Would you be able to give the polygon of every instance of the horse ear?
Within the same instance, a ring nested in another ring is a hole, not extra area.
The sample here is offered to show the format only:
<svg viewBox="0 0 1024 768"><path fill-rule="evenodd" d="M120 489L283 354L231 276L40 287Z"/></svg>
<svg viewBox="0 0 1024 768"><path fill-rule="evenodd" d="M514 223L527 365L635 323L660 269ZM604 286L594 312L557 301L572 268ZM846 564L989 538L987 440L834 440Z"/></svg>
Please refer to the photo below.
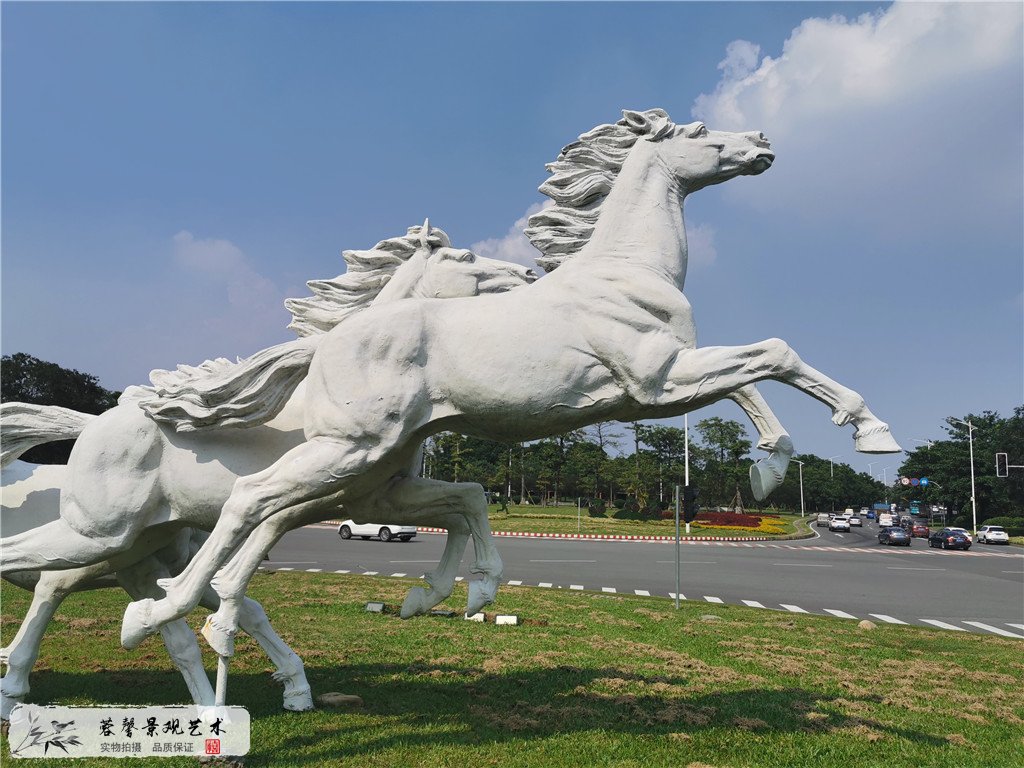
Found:
<svg viewBox="0 0 1024 768"><path fill-rule="evenodd" d="M429 218L426 218L420 232L420 243L421 247L429 249L429 230L430 232Z"/></svg>
<svg viewBox="0 0 1024 768"><path fill-rule="evenodd" d="M647 115L641 112L630 110L623 110L623 118L626 125L633 130L640 133L646 132L649 128L651 123Z"/></svg>

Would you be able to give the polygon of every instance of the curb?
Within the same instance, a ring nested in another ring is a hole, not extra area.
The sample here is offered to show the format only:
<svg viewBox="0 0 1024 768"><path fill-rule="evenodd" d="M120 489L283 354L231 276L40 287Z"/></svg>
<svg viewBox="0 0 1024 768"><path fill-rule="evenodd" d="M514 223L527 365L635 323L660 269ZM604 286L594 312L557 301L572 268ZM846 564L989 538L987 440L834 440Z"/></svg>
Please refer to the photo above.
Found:
<svg viewBox="0 0 1024 768"><path fill-rule="evenodd" d="M499 537L537 538L580 540L611 541L639 541L672 542L676 540L675 536L640 536L618 535L579 534L520 532L511 532L493 531L492 536ZM680 536L680 541L754 542L771 541L777 540L770 537L725 537L703 536ZM417 531L423 533L447 533L447 529L431 527L417 527ZM340 525L342 521L321 521L320 526Z"/></svg>

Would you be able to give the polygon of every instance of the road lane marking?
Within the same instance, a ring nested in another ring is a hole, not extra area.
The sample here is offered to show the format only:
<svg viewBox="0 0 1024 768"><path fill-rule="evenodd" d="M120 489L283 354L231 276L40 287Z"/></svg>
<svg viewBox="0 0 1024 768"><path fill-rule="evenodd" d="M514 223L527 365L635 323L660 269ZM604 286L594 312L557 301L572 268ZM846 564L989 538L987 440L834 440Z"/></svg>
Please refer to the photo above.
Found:
<svg viewBox="0 0 1024 768"><path fill-rule="evenodd" d="M774 563L771 565L781 566L804 567L821 567L830 568L834 566L830 564L814 564L792 563Z"/></svg>
<svg viewBox="0 0 1024 768"><path fill-rule="evenodd" d="M704 598L707 602L712 603L718 604L722 604L725 602L721 598L710 596L704 596Z"/></svg>
<svg viewBox="0 0 1024 768"><path fill-rule="evenodd" d="M571 584L569 588L571 589L569 590L576 590L580 591L584 589L584 586L582 585Z"/></svg>
<svg viewBox="0 0 1024 768"><path fill-rule="evenodd" d="M850 614L846 612L840 610L830 609L822 609L827 613L831 614L837 617L847 619L856 619L857 617Z"/></svg>
<svg viewBox="0 0 1024 768"><path fill-rule="evenodd" d="M869 615L882 621L888 623L905 625L908 623L903 621L887 615L875 614L869 614Z"/></svg>
<svg viewBox="0 0 1024 768"><path fill-rule="evenodd" d="M981 622L971 621L964 621L964 623L1003 636L1018 639L1024 639L1024 635L1001 629Z"/></svg>
<svg viewBox="0 0 1024 768"><path fill-rule="evenodd" d="M807 613L809 612L799 606L784 604L780 604L782 608L786 609L788 611L796 613Z"/></svg>
<svg viewBox="0 0 1024 768"><path fill-rule="evenodd" d="M957 631L967 631L962 627L956 626L939 620L921 619L922 622L936 626L940 628Z"/></svg>
<svg viewBox="0 0 1024 768"><path fill-rule="evenodd" d="M319 561L271 561L267 561L275 564L280 563L280 564L303 565L310 565L314 564ZM278 570L284 570L279 568Z"/></svg>
<svg viewBox="0 0 1024 768"><path fill-rule="evenodd" d="M641 597L650 597L652 594L645 589L634 589L633 591Z"/></svg>
<svg viewBox="0 0 1024 768"><path fill-rule="evenodd" d="M568 559L545 559L541 560L528 560L532 563L596 563L596 560Z"/></svg>
<svg viewBox="0 0 1024 768"><path fill-rule="evenodd" d="M610 587L602 587L602 592L609 593L616 593L616 588Z"/></svg>
<svg viewBox="0 0 1024 768"><path fill-rule="evenodd" d="M392 560L388 563L395 564L404 564L427 563L435 563L437 560Z"/></svg>
<svg viewBox="0 0 1024 768"><path fill-rule="evenodd" d="M683 564L715 564L719 561L709 561L681 560L680 563ZM659 564L673 564L677 561L671 560L673 561L655 561Z"/></svg>
<svg viewBox="0 0 1024 768"><path fill-rule="evenodd" d="M457 576L455 580L457 582L459 582L464 581L464 577L458 576Z"/></svg>
<svg viewBox="0 0 1024 768"><path fill-rule="evenodd" d="M763 604L757 601L749 600L741 600L744 604L750 607L759 608L766 608Z"/></svg>
<svg viewBox="0 0 1024 768"><path fill-rule="evenodd" d="M1024 630L1024 624L1016 624L1010 623L1007 625L1018 629Z"/></svg>
<svg viewBox="0 0 1024 768"><path fill-rule="evenodd" d="M305 570L307 571L305 572L316 573L322 572L322 569L318 568L310 568Z"/></svg>
<svg viewBox="0 0 1024 768"><path fill-rule="evenodd" d="M1011 574L1024 574L1024 571L1002 571L1002 573Z"/></svg>
<svg viewBox="0 0 1024 768"><path fill-rule="evenodd" d="M379 575L377 571L367 571L362 574L362 575L369 576Z"/></svg>
<svg viewBox="0 0 1024 768"><path fill-rule="evenodd" d="M404 577L408 574L404 573L392 573L391 576L393 577L397 577L399 578Z"/></svg>
<svg viewBox="0 0 1024 768"><path fill-rule="evenodd" d="M540 582L537 586L544 588L550 588L552 587L552 583L544 582Z"/></svg>
<svg viewBox="0 0 1024 768"><path fill-rule="evenodd" d="M293 571L294 569L295 568L287 567L281 567L276 569L276 570L281 571Z"/></svg>
<svg viewBox="0 0 1024 768"><path fill-rule="evenodd" d="M507 585L514 586L521 586L523 582L520 580L510 580Z"/></svg>
<svg viewBox="0 0 1024 768"><path fill-rule="evenodd" d="M351 571L347 570L341 569L343 570L337 570L333 572L336 574L349 574L350 572Z"/></svg>
<svg viewBox="0 0 1024 768"><path fill-rule="evenodd" d="M675 599L677 598L677 594L669 592L668 594L670 598ZM685 595L681 594L678 594L678 599L681 600L686 600Z"/></svg>
<svg viewBox="0 0 1024 768"><path fill-rule="evenodd" d="M944 571L947 569L941 568L910 567L888 566L887 569L892 570L906 570L929 571Z"/></svg>

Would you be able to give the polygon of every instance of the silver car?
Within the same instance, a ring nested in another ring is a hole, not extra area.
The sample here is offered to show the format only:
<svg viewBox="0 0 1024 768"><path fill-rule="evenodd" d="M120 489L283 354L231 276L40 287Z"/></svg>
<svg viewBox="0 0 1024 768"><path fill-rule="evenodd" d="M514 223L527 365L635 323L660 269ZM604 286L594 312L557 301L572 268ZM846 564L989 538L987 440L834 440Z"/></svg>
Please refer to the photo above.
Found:
<svg viewBox="0 0 1024 768"><path fill-rule="evenodd" d="M342 539L349 539L356 535L364 540L376 538L383 542L387 542L397 538L403 542L407 542L416 536L417 528L413 526L379 523L371 523L359 524L349 519L339 524L338 533Z"/></svg>

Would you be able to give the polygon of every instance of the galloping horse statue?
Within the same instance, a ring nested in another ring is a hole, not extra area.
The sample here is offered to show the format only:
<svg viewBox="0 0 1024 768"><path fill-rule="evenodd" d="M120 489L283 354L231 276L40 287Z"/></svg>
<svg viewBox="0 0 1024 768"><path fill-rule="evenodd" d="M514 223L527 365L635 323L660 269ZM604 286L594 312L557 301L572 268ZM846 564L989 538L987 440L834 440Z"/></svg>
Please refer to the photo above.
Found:
<svg viewBox="0 0 1024 768"><path fill-rule="evenodd" d="M156 579L178 573L206 536L199 529L211 529L237 477L263 469L302 440L303 379L314 350L326 331L367 306L412 298L435 299L511 290L536 280L532 270L451 247L446 233L427 223L365 251L344 251L348 271L339 278L309 282L314 298L287 300L295 328L304 338L265 350L238 364L223 360L152 373L156 387L130 388L115 408L98 417L57 407L10 403L0 406L0 426L3 430L4 548L16 533L37 541L44 558L51 549L54 525L62 531L60 496L67 491L73 504L105 517L107 534L136 525L140 532L133 539L123 534L124 546L90 565L64 551L67 569L4 573L10 581L33 590L33 601L15 639L0 654L9 671L0 681L0 719L29 692L28 676L36 659L44 631L64 598L73 591L121 584L134 599L162 595ZM394 509L390 519L442 526L450 530L438 570L427 575L429 589L414 587L404 608L408 615L425 612L451 595L462 554L473 527L489 538L486 515L474 501L483 491L475 483L446 484L450 502L444 510ZM259 603L245 599L239 606L241 627L261 644L278 668L273 677L284 684L284 708L297 711L313 707L301 660L274 634ZM214 705L215 693L206 677L195 635L182 620L163 627L165 644L197 704ZM15 461L29 447L54 440L80 438L70 466L35 466ZM202 603L215 610L220 598L208 589Z"/></svg>
<svg viewBox="0 0 1024 768"><path fill-rule="evenodd" d="M599 126L565 148L549 169L553 177L542 187L558 205L533 217L527 233L543 252L549 275L525 290L438 302L411 300L368 308L327 333L313 356L306 381L305 440L264 471L238 479L207 542L180 575L162 582L167 597L130 604L125 615L121 642L130 647L165 622L187 614L211 581L222 600L219 629L230 634L234 622L227 610L240 599L267 546L292 524L313 518L341 502L348 508L379 504L382 489L387 488L387 506L401 502L417 505L431 502L426 480L401 476L426 436L445 429L499 441L533 440L605 420L631 420L670 417L693 411L768 378L788 383L829 406L836 425L854 424L855 449L869 454L899 451L887 425L872 414L860 396L806 364L785 342L777 338L739 347L697 347L691 308L682 292L687 252L682 203L687 194L741 175L757 175L770 167L775 157L762 133L711 132L701 123L675 125L663 110L627 111L617 124ZM487 580L500 570L500 559L488 540L475 567ZM19 546L12 560L37 563Z"/></svg>

